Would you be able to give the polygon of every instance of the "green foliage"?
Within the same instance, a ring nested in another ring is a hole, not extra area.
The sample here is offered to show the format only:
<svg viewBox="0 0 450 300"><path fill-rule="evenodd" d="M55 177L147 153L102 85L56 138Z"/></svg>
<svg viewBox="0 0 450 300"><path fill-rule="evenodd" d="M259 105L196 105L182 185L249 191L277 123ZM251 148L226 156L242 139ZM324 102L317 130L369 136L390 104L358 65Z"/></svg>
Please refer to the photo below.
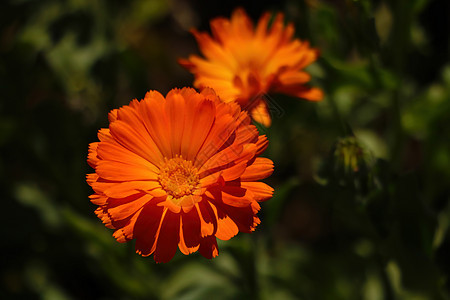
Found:
<svg viewBox="0 0 450 300"><path fill-rule="evenodd" d="M193 38L186 30L193 26L205 27L212 14L229 15L235 3L146 0L119 1L57 0L7 0L0 3L0 191L3 206L1 287L0 299L313 299L419 300L450 299L450 121L450 90L449 29L446 21L449 6L446 0L423 0L273 1L241 3L255 17L265 10L282 11L296 26L296 34L321 50L320 60L308 68L314 84L322 88L326 96L320 104L270 94L270 102L278 108L270 128L259 128L269 137L270 145L264 154L275 162L275 173L266 181L275 188L274 198L262 204L261 223L254 234L240 234L231 240L219 243L220 256L210 261L197 254L185 256L178 253L169 264L159 265L134 253L133 242L119 245L96 217L88 196L91 192L83 178L91 171L86 162L87 145L96 140L96 130L107 125L107 112L144 95L147 90L156 89L164 93L172 88L192 85L192 76L176 64L176 59L197 51Z"/></svg>

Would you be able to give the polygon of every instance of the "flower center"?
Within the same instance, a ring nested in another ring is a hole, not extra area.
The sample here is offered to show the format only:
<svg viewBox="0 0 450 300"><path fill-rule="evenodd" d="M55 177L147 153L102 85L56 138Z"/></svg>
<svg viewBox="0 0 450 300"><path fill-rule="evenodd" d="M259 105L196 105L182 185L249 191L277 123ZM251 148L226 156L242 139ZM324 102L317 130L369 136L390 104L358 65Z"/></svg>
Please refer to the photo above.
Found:
<svg viewBox="0 0 450 300"><path fill-rule="evenodd" d="M191 161L184 160L182 157L177 155L175 158L167 159L166 157L164 166L160 169L160 173L158 179L162 187L168 194L175 198L179 198L187 195L191 195L198 186L199 182L198 170L193 165Z"/></svg>

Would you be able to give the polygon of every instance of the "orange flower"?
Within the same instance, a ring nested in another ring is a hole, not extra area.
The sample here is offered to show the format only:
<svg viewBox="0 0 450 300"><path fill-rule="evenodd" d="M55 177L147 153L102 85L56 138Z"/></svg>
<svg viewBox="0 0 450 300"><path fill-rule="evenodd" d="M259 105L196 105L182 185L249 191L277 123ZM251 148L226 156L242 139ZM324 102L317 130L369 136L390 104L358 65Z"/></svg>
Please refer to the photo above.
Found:
<svg viewBox="0 0 450 300"><path fill-rule="evenodd" d="M88 163L95 169L95 173L87 175L87 181L96 193L90 196L92 202L98 206L96 213L106 226L115 230L113 235L120 243L136 239L136 252L144 256L154 255L155 262L168 262L176 252L177 246L184 255L199 251L204 257L211 258L218 255L217 239L228 240L239 232L253 232L260 221L256 215L260 208L258 202L271 198L274 189L264 183L257 181L270 175L273 171L273 161L258 156L267 148L268 142L264 135L259 136L257 129L253 126L246 112L242 112L237 104L221 102L212 89L204 89L200 94L189 88L171 90L165 98L156 91L149 91L142 101L134 100L128 105L109 113L110 124L108 129L100 129L98 135L100 142L91 143L89 148Z"/></svg>
<svg viewBox="0 0 450 300"><path fill-rule="evenodd" d="M302 70L318 58L318 50L310 48L308 42L293 38L294 30L293 24L289 24L285 27L283 23L283 15L278 13L269 29L270 14L266 13L261 18L255 28L243 9L236 9L229 20L222 18L213 19L210 23L212 37L208 34L191 30L194 35L205 58L192 55L187 59L180 59L179 63L193 73L195 77L194 86L198 88L212 87L224 102L236 101L245 109L249 111L254 120L268 127L272 123L263 95L269 92L283 93L313 101L320 101L324 95L320 89L304 86L310 79L310 75Z"/></svg>

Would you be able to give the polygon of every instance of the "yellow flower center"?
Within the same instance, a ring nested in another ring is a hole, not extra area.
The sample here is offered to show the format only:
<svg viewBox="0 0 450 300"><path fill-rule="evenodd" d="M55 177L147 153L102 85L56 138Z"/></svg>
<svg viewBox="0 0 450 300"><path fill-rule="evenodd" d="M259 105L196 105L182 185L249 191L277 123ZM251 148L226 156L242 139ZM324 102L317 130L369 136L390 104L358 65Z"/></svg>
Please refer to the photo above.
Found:
<svg viewBox="0 0 450 300"><path fill-rule="evenodd" d="M197 189L199 182L198 170L193 165L191 161L184 160L182 157L177 155L175 158L167 159L166 157L164 166L160 169L160 173L158 179L162 187L168 194L175 198L181 198L181 197L193 194L194 190Z"/></svg>

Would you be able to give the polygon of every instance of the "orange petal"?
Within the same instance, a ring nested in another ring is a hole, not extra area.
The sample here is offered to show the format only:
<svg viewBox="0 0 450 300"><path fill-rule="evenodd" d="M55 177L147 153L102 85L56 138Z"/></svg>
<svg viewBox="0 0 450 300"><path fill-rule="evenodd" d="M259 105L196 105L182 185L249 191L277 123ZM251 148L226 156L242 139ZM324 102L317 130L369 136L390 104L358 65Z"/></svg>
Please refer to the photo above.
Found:
<svg viewBox="0 0 450 300"><path fill-rule="evenodd" d="M166 113L164 106L166 101L159 92L148 92L145 97L145 101L141 101L138 110L149 135L159 149L161 153L164 157L171 157L172 154L169 137L166 135L169 122Z"/></svg>
<svg viewBox="0 0 450 300"><path fill-rule="evenodd" d="M210 131L214 121L215 117L215 106L213 102L209 100L203 100L198 103L195 107L195 113L189 115L190 119L191 118L190 122L191 126L189 134L183 137L182 147L187 147L182 151L187 154L186 159L190 160L194 160Z"/></svg>
<svg viewBox="0 0 450 300"><path fill-rule="evenodd" d="M127 218L136 212L140 209L154 197L146 194L140 195L125 198L121 198L120 201L115 201L114 206L111 206L111 204L108 204L108 212L110 216L113 221L122 220ZM111 203L112 201L114 199L111 199Z"/></svg>
<svg viewBox="0 0 450 300"><path fill-rule="evenodd" d="M217 210L221 210L224 214L228 215L235 223L239 227L239 231L248 233L253 231L255 227L255 219L254 221L255 214L254 209L251 204L246 206L240 207L228 205L224 203L215 202Z"/></svg>
<svg viewBox="0 0 450 300"><path fill-rule="evenodd" d="M117 120L117 115L118 109L114 109L110 111L108 115L108 119L110 123L111 123Z"/></svg>
<svg viewBox="0 0 450 300"><path fill-rule="evenodd" d="M231 24L236 32L242 32L245 38L250 38L253 34L253 23L251 19L248 16L243 8L239 7L233 11L231 17Z"/></svg>
<svg viewBox="0 0 450 300"><path fill-rule="evenodd" d="M123 243L132 240L134 237L134 229L136 221L142 209L142 208L134 214L128 221L126 224L124 224L118 229L114 232L113 236L118 242Z"/></svg>
<svg viewBox="0 0 450 300"><path fill-rule="evenodd" d="M107 201L108 197L107 197L103 195L95 194L89 196L90 200L93 204L101 206L101 205L105 205Z"/></svg>
<svg viewBox="0 0 450 300"><path fill-rule="evenodd" d="M246 162L247 162L253 159L257 150L257 148L256 144L250 143L246 144L244 144L243 150L239 157L235 161L235 163Z"/></svg>
<svg viewBox="0 0 450 300"><path fill-rule="evenodd" d="M157 148L152 146L154 143L151 137L145 132L138 132L134 130L131 126L126 123L119 120L115 122L110 124L110 128L112 136L124 147L142 157L157 166L162 162L163 158L162 154Z"/></svg>
<svg viewBox="0 0 450 300"><path fill-rule="evenodd" d="M164 263L169 261L172 259L176 252L179 241L180 215L167 210L166 214L162 222L157 242L156 249L154 253L154 258L155 262L160 263Z"/></svg>
<svg viewBox="0 0 450 300"><path fill-rule="evenodd" d="M178 203L178 205L182 208L184 212L187 212L191 210L194 206L194 205L202 200L202 197L198 195L187 195L182 197L181 197Z"/></svg>
<svg viewBox="0 0 450 300"><path fill-rule="evenodd" d="M109 128L101 128L98 132L98 134L97 135L100 141L106 141L112 139Z"/></svg>
<svg viewBox="0 0 450 300"><path fill-rule="evenodd" d="M225 218L221 219L218 220L218 229L216 235L216 237L220 239L221 240L228 240L235 236L239 231L239 230L236 224L230 217L226 216Z"/></svg>
<svg viewBox="0 0 450 300"><path fill-rule="evenodd" d="M273 196L273 188L266 184L262 182L241 182L241 187L251 191L251 192L253 196L254 200L259 202L268 200L269 199Z"/></svg>
<svg viewBox="0 0 450 300"><path fill-rule="evenodd" d="M298 71L296 72L287 72L280 74L279 78L280 82L284 85L299 84L303 84L309 81L310 81L311 77L309 74L303 71Z"/></svg>
<svg viewBox="0 0 450 300"><path fill-rule="evenodd" d="M182 214L182 229L185 245L189 248L193 248L198 246L200 242L201 232L201 223L199 215L197 209L193 209L188 212Z"/></svg>
<svg viewBox="0 0 450 300"><path fill-rule="evenodd" d="M178 246L180 250L184 255L188 255L195 252L199 249L199 242L196 246L192 247L188 247L186 244L185 237L184 239L183 226L184 226L183 219L181 219L180 224L180 240Z"/></svg>
<svg viewBox="0 0 450 300"><path fill-rule="evenodd" d="M267 149L268 145L268 140L266 136L267 135L261 135L260 137L259 135L257 142L256 141L257 150L255 154L255 156L259 156L261 154Z"/></svg>
<svg viewBox="0 0 450 300"><path fill-rule="evenodd" d="M215 217L214 213L209 204L207 200L195 204L196 209L200 218L201 228L201 236L204 237L210 235L214 235L217 229L217 220Z"/></svg>
<svg viewBox="0 0 450 300"><path fill-rule="evenodd" d="M87 161L89 165L93 168L95 168L99 160L99 159L97 156L97 149L99 142L94 142L96 143L90 143L89 146L88 155L88 159Z"/></svg>
<svg viewBox="0 0 450 300"><path fill-rule="evenodd" d="M270 14L266 12L266 13L263 14L259 20L255 30L255 37L261 39L265 37L267 32L268 23L270 18Z"/></svg>
<svg viewBox="0 0 450 300"><path fill-rule="evenodd" d="M106 207L104 206L100 206L102 207L99 207L94 211L98 218L101 219L103 224L105 224L106 227L111 229L115 229L116 228L112 225L112 221L108 213L108 211Z"/></svg>
<svg viewBox="0 0 450 300"><path fill-rule="evenodd" d="M271 123L271 118L267 108L267 104L263 101L260 101L258 104L251 109L250 113L252 117L256 122L260 123L266 127L270 127Z"/></svg>
<svg viewBox="0 0 450 300"><path fill-rule="evenodd" d="M162 154L159 150L155 142L155 140L150 137L145 126L144 118L137 109L144 104L136 100L129 104L131 106L125 106L119 109L118 114L118 120L119 120L127 124L145 143L146 148L151 152L147 153L152 157L161 158ZM132 103L134 104L132 107ZM145 156L142 157L146 158Z"/></svg>
<svg viewBox="0 0 450 300"><path fill-rule="evenodd" d="M222 17L218 17L210 21L210 27L214 38L219 41L219 43L223 46L230 40L229 37L233 36L233 31L232 33L230 21Z"/></svg>
<svg viewBox="0 0 450 300"><path fill-rule="evenodd" d="M220 200L224 203L231 206L238 207L243 207L251 205L252 199L250 195L247 191L247 190L241 187L237 186L228 186L226 185L222 187L222 191Z"/></svg>
<svg viewBox="0 0 450 300"><path fill-rule="evenodd" d="M108 189L109 188L118 183L119 182L111 181L107 181L102 178L99 178L99 179L93 182L88 182L94 191L99 194L104 194L104 190Z"/></svg>
<svg viewBox="0 0 450 300"><path fill-rule="evenodd" d="M224 169L222 173L221 173L224 180L227 181L231 181L240 178L240 177L245 171L247 167L247 161L243 161L231 167Z"/></svg>
<svg viewBox="0 0 450 300"><path fill-rule="evenodd" d="M223 172L217 171L219 172L210 173L209 172L207 176L206 173L204 177L200 176L201 177L200 182L200 187L205 188L215 184L220 180L222 173Z"/></svg>
<svg viewBox="0 0 450 300"><path fill-rule="evenodd" d="M240 158L239 157L243 150L243 146L238 144L233 144L232 146L228 147L212 156L212 157L203 164L199 170L200 174L208 170L224 166L232 162L238 158ZM207 173L209 173L209 174L214 172L212 171Z"/></svg>
<svg viewBox="0 0 450 300"><path fill-rule="evenodd" d="M322 90L321 90L317 88L311 88L311 89L303 91L298 93L297 96L311 101L320 101L322 100L324 95Z"/></svg>
<svg viewBox="0 0 450 300"><path fill-rule="evenodd" d="M214 205L210 206L212 207L215 213L218 220L218 228L216 233L216 237L222 240L228 240L234 236L239 232L239 230L236 224L232 219L222 212L221 211L217 211L217 209Z"/></svg>
<svg viewBox="0 0 450 300"><path fill-rule="evenodd" d="M154 197L162 197L167 195L167 192L161 188L160 187L156 187L158 188L155 188L151 190L147 190L146 192Z"/></svg>
<svg viewBox="0 0 450 300"><path fill-rule="evenodd" d="M269 34L272 35L277 36L281 35L281 31L283 30L284 26L284 17L282 13L278 13L275 17L270 28Z"/></svg>
<svg viewBox="0 0 450 300"><path fill-rule="evenodd" d="M144 206L136 221L134 229L134 236L136 240L135 248L137 253L143 256L147 256L151 255L154 251L154 245L156 240L156 236L162 219L163 211L163 207L158 206L154 203L149 203Z"/></svg>
<svg viewBox="0 0 450 300"><path fill-rule="evenodd" d="M208 136L205 140L203 145L197 156L195 161L195 165L197 168L201 166L208 160L217 153L222 146L230 137L233 133L236 127L233 117L229 115L225 115L216 120Z"/></svg>
<svg viewBox="0 0 450 300"><path fill-rule="evenodd" d="M205 33L201 33L195 30L191 30L191 32L194 36L204 56L211 60L224 65L229 70L234 67L236 63L233 59L224 49L221 45L213 40L209 35Z"/></svg>
<svg viewBox="0 0 450 300"><path fill-rule="evenodd" d="M175 204L172 198L173 197L166 197L165 201L163 201L158 204L158 206L162 206L166 208L172 212L172 213L176 213L176 214L180 213L181 209L181 208L179 205Z"/></svg>
<svg viewBox="0 0 450 300"><path fill-rule="evenodd" d="M158 181L126 181L120 183L114 184L110 187L104 190L104 194L109 197L118 198L128 197L129 196L137 193L150 191L161 186Z"/></svg>
<svg viewBox="0 0 450 300"><path fill-rule="evenodd" d="M272 174L274 169L274 167L273 163L270 159L262 157L257 157L252 164L247 167L245 171L240 177L242 181L255 181L266 178Z"/></svg>
<svg viewBox="0 0 450 300"><path fill-rule="evenodd" d="M89 185L90 185L95 182L99 179L99 176L95 173L91 173L86 175L86 180Z"/></svg>
<svg viewBox="0 0 450 300"><path fill-rule="evenodd" d="M176 154L181 154L181 146L182 138L184 130L185 116L186 107L185 98L179 93L175 92L173 90L167 94L166 99L165 108L167 113L168 121L168 136L170 137L170 141L172 152L172 158Z"/></svg>
<svg viewBox="0 0 450 300"><path fill-rule="evenodd" d="M155 173L159 173L159 168L157 167L149 161L129 150L122 146L116 142L110 141L111 142L101 142L98 146L97 152L99 157L103 160L119 162L128 164L145 166L147 168L151 170Z"/></svg>
<svg viewBox="0 0 450 300"><path fill-rule="evenodd" d="M211 259L217 256L218 256L219 251L218 250L217 241L215 236L209 236L202 238L199 249L200 254L206 258Z"/></svg>
<svg viewBox="0 0 450 300"><path fill-rule="evenodd" d="M248 161L253 158L256 150L256 144L244 144L242 151L239 153L240 146L236 144L231 147L229 147L222 151L205 163L199 171L199 175L204 181L212 184L218 182L221 177L226 181L231 181L237 179L245 170ZM206 187L208 185L202 185L202 187Z"/></svg>
<svg viewBox="0 0 450 300"><path fill-rule="evenodd" d="M126 163L117 162L109 161L100 161L97 166L96 170L97 174L101 177L109 180L122 181L128 181L151 180L157 180L157 175L151 170L145 166L139 165L134 165Z"/></svg>
<svg viewBox="0 0 450 300"><path fill-rule="evenodd" d="M297 97L312 101L321 101L323 98L323 91L317 88L308 88L303 86L295 85L289 85L287 86L283 86L277 87L276 91L279 92L291 95Z"/></svg>
<svg viewBox="0 0 450 300"><path fill-rule="evenodd" d="M253 125L244 125L239 127L238 127L236 131L236 140L235 142L240 144L247 143L254 143L257 141L258 137L258 132L257 128Z"/></svg>

